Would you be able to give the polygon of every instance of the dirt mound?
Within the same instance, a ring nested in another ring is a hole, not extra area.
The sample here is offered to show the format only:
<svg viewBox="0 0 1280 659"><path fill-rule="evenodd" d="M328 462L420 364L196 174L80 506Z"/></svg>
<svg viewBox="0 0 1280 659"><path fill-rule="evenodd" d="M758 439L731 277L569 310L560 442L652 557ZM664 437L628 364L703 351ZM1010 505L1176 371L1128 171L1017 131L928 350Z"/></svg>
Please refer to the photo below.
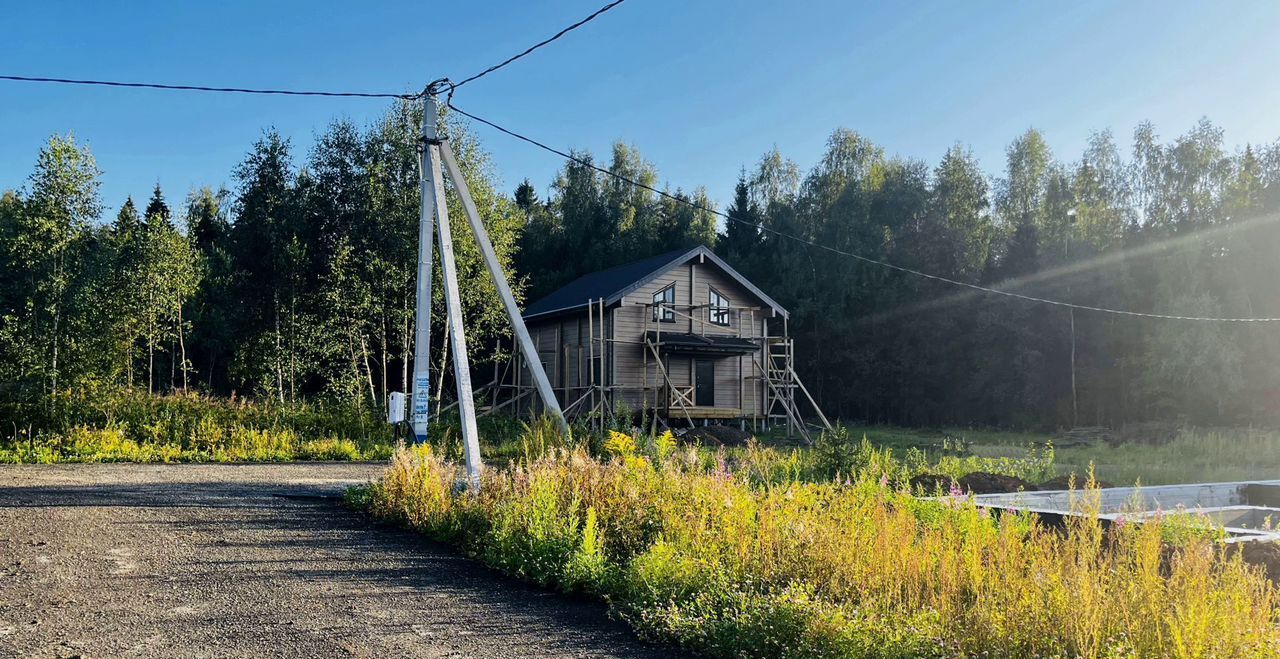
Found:
<svg viewBox="0 0 1280 659"><path fill-rule="evenodd" d="M688 430L681 435L682 440L695 441L705 446L743 446L753 437L752 433L731 426L717 425L697 427Z"/></svg>
<svg viewBox="0 0 1280 659"><path fill-rule="evenodd" d="M913 477L909 482L911 492L921 495L928 496L932 496L940 493L944 495L948 493L952 485L952 479L947 476L935 474L923 474Z"/></svg>
<svg viewBox="0 0 1280 659"><path fill-rule="evenodd" d="M1241 553L1244 561L1263 567L1267 575L1273 582L1280 581L1280 543L1255 541L1251 542L1243 542L1232 544L1228 552L1237 551Z"/></svg>
<svg viewBox="0 0 1280 659"><path fill-rule="evenodd" d="M1036 486L1039 490L1045 491L1052 490L1066 490L1070 489L1071 475L1063 475L1043 482ZM1074 484L1076 489L1084 489L1086 479L1077 475ZM1099 480L1096 483L1099 489L1103 489L1112 488L1117 486L1105 481Z"/></svg>
<svg viewBox="0 0 1280 659"><path fill-rule="evenodd" d="M1037 487L1020 478L1005 475L986 472L973 472L960 478L958 484L964 491L979 494L1011 493L1021 491L1035 491Z"/></svg>
<svg viewBox="0 0 1280 659"><path fill-rule="evenodd" d="M985 494L1012 493L1022 491L1034 491L1038 488L1024 480L1016 477L985 472L973 472L962 477L954 483L965 493ZM954 481L948 476L936 474L923 474L912 478L909 482L912 491L920 495L948 494L951 490Z"/></svg>

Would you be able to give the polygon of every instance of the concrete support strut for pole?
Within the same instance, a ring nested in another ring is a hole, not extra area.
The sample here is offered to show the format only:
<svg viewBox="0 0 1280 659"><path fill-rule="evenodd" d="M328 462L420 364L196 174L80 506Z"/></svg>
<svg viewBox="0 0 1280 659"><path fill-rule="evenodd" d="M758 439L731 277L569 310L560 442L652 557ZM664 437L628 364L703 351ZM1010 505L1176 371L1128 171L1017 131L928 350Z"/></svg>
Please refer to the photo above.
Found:
<svg viewBox="0 0 1280 659"><path fill-rule="evenodd" d="M536 387L547 411L556 419L562 431L567 435L569 427L536 351L506 277L471 196L466 181L449 144L445 141L441 143L439 149L450 178L460 198L469 223L512 326L516 341L528 364Z"/></svg>
<svg viewBox="0 0 1280 659"><path fill-rule="evenodd" d="M457 277L456 263L446 202L436 205L438 217L437 227L440 243L440 256L447 313L447 324L456 385L459 414L468 480L472 488L478 488L480 484L481 458L480 454L468 355ZM432 165L433 185L437 199L442 203L445 199L443 181L440 169L440 146L428 144L428 156Z"/></svg>

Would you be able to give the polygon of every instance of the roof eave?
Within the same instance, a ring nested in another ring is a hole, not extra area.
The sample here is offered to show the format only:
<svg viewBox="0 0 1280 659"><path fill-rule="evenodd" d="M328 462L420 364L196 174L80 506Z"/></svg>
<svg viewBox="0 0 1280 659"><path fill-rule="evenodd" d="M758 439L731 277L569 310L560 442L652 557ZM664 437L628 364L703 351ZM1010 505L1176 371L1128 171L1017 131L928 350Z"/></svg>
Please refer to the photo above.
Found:
<svg viewBox="0 0 1280 659"><path fill-rule="evenodd" d="M785 318L789 318L789 312L778 303L762 291L735 269L705 246L697 246L667 262L606 299L609 304L616 303L630 293L640 288L665 271L696 256L701 255L710 259L756 297L765 302L772 310Z"/></svg>
<svg viewBox="0 0 1280 659"><path fill-rule="evenodd" d="M583 311L590 305L589 301L575 304L544 311L541 311L534 314L522 314L522 318L526 321L541 320ZM615 305L616 301L605 298L605 303L607 307L611 307Z"/></svg>
<svg viewBox="0 0 1280 659"><path fill-rule="evenodd" d="M777 314L789 319L789 312L740 273L708 248L700 245L689 250L663 264L619 290L604 299L608 307L618 303L627 295L635 291L674 266L700 255L708 258L752 294L765 303ZM523 316L526 321L543 319L572 312L586 307L589 302L585 302Z"/></svg>

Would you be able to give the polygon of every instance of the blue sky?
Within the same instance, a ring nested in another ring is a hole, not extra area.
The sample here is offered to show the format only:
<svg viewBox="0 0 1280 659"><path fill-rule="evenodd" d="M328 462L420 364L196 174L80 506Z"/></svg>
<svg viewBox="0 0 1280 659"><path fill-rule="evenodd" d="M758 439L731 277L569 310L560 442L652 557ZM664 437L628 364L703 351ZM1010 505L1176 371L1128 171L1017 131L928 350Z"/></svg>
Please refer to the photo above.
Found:
<svg viewBox="0 0 1280 659"><path fill-rule="evenodd" d="M1166 140L1186 130L1203 115L1224 127L1229 145L1275 141L1280 134L1280 2L884 2L740 0L630 0L567 38L457 92L458 106L554 145L604 153L617 138L635 144L673 187L704 185L721 204L729 199L737 173L774 145L806 169L820 156L825 139L837 126L857 130L896 154L934 162L956 141L971 146L988 172L999 173L1007 143L1031 125L1043 130L1059 158L1075 159L1092 129L1111 127L1123 145L1137 122L1150 118ZM389 91L416 90L435 76L459 79L506 57L597 8L604 0L357 3L228 1L222 2L45 2L6 7L0 47L0 73L221 85ZM68 87L0 82L0 189L24 186L41 143L51 134L71 131L90 145L103 171L103 199L112 214L127 194L145 198L158 180L173 201L197 185L232 186L230 171L265 127L275 126L305 153L315 132L337 117L368 123L385 109L384 101L260 97ZM561 163L556 157L477 126L508 189L527 176L544 192Z"/></svg>

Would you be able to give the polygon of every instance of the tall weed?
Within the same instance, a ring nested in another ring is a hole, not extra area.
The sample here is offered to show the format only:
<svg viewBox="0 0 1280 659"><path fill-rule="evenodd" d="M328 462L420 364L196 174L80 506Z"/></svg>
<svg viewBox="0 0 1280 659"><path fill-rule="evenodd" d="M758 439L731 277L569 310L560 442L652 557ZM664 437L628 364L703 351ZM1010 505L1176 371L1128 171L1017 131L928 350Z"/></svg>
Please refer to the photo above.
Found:
<svg viewBox="0 0 1280 659"><path fill-rule="evenodd" d="M1048 529L1024 514L993 515L964 499L922 501L885 483L901 465L884 452L858 447L843 455L840 481L806 482L772 466L793 459L761 447L752 448L737 464L687 448L647 452L644 442L613 437L613 457L597 460L580 448L554 450L524 462L486 472L480 493L453 495L458 466L427 449L403 449L367 497L373 513L454 542L494 566L532 582L604 596L640 633L725 657L1117 657L1121 656L1262 657L1280 654L1280 607L1273 584L1206 534L1184 537L1177 546L1166 542L1163 520L1105 528L1094 512L1069 520L1064 530Z"/></svg>

